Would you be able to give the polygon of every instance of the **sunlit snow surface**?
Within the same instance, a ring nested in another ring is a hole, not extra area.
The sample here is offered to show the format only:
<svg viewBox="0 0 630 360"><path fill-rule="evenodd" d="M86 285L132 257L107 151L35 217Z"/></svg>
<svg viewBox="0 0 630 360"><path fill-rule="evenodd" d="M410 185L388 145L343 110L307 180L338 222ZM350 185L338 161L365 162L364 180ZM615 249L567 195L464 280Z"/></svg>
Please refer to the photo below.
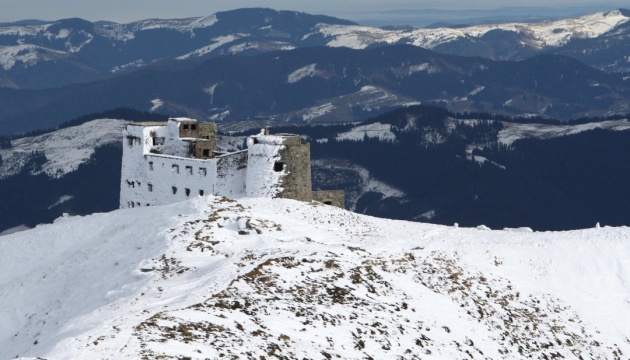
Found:
<svg viewBox="0 0 630 360"><path fill-rule="evenodd" d="M548 139L566 135L571 135L595 129L602 129L618 131L630 130L630 122L626 119L622 120L606 121L574 125L569 124L565 125L531 124L509 123L503 123L503 129L498 132L498 142L502 144L508 145L519 139L531 138L544 139Z"/></svg>
<svg viewBox="0 0 630 360"><path fill-rule="evenodd" d="M271 354L285 358L393 359L418 357L491 359L540 358L554 354L569 358L608 358L630 353L630 248L630 228L602 228L565 232L492 231L474 228L456 228L367 217L327 206L286 200L254 199L231 200L208 197L160 207L136 208L83 217L65 217L54 223L0 238L0 265L9 271L0 272L0 358L39 357L48 359L231 358L259 358Z"/></svg>
<svg viewBox="0 0 630 360"><path fill-rule="evenodd" d="M109 144L122 142L122 130L126 122L122 120L110 119L101 119L88 122L79 126L62 129L42 135L12 140L13 147L9 149L0 149L0 155L3 161L0 167L0 173L3 178L19 173L35 153L43 153L48 161L41 168L36 169L33 175L43 172L52 177L60 177L77 169L79 165L87 161L98 147Z"/></svg>
<svg viewBox="0 0 630 360"><path fill-rule="evenodd" d="M403 42L430 49L442 44L462 38L479 38L491 31L498 30L525 33L527 44L537 48L562 46L572 39L594 38L603 35L616 27L629 21L630 17L624 16L620 10L607 12L595 13L576 18L534 23L510 23L494 25L481 25L455 29L451 28L404 30L387 30L364 26L331 25L325 24L319 25L319 32L330 39L327 44L332 47L347 47L357 49L363 49L376 43L394 44L399 42Z"/></svg>

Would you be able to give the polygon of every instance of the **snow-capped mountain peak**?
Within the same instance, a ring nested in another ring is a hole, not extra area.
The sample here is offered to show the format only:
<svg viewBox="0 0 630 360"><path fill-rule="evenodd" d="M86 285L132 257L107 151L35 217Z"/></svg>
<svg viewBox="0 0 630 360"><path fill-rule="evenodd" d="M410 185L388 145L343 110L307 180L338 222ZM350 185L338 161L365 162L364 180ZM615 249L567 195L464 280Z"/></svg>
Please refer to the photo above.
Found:
<svg viewBox="0 0 630 360"><path fill-rule="evenodd" d="M518 60L543 52L560 52L571 55L595 67L617 71L627 70L627 60L611 49L624 44L630 13L625 10L614 10L565 19L535 23L509 23L453 28L391 30L359 25L351 22L330 17L267 9L237 9L208 16L179 19L150 19L121 24L111 23L93 23L79 19L66 19L43 24L23 25L8 24L0 26L0 64L7 73L13 85L32 87L44 87L109 77L123 69L132 69L131 64L149 64L156 60L209 58L227 54L251 54L316 46L345 47L359 49L388 44L408 44L456 55L473 55L495 59ZM57 79L51 84L33 80L23 68L36 68L45 61L55 76L37 76L43 79ZM55 72L58 66L61 71L76 71L66 79ZM593 43L580 43L577 50L570 46L573 40L589 40ZM605 46L599 43L600 39L609 43ZM51 60L59 60L56 65L51 64Z"/></svg>
<svg viewBox="0 0 630 360"><path fill-rule="evenodd" d="M521 36L524 43L540 49L546 47L558 47L564 45L573 39L595 38L601 36L630 21L630 17L625 11L619 10L596 13L575 18L549 21L538 23L510 23L490 25L480 25L456 29L452 28L403 30L387 30L363 26L354 26L319 24L319 30L328 39L327 46L338 46L362 49L374 44L408 43L425 48L432 49L449 42L464 38L480 38L492 31L504 31L516 33Z"/></svg>

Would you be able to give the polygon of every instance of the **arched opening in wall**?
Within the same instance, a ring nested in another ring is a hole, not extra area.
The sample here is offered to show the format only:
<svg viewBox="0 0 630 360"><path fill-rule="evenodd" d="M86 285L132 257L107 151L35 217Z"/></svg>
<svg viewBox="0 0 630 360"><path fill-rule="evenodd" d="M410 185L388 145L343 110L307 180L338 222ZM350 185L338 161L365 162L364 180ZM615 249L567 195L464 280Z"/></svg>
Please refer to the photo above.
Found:
<svg viewBox="0 0 630 360"><path fill-rule="evenodd" d="M285 163L284 162L276 161L274 164L274 171L277 172L283 171Z"/></svg>

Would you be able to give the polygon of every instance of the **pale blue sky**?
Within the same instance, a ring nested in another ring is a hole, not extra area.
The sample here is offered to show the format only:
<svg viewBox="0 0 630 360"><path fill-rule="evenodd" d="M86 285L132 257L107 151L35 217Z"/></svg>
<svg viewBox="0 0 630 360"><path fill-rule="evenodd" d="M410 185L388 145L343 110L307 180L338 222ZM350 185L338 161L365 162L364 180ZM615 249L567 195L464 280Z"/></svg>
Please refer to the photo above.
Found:
<svg viewBox="0 0 630 360"><path fill-rule="evenodd" d="M435 8L444 9L484 9L511 6L537 6L572 7L584 5L592 5L603 10L608 10L621 7L630 8L630 2L626 0L595 1L591 0L434 0L407 1L403 0L396 1L370 0L331 0L307 1L271 0L263 1L241 0L98 0L0 0L0 22L5 22L26 19L54 20L72 17L78 17L90 20L108 20L122 22L151 18L177 18L209 15L216 12L245 7L266 7L282 10L294 10L317 14L325 14L355 20L372 16L386 10Z"/></svg>

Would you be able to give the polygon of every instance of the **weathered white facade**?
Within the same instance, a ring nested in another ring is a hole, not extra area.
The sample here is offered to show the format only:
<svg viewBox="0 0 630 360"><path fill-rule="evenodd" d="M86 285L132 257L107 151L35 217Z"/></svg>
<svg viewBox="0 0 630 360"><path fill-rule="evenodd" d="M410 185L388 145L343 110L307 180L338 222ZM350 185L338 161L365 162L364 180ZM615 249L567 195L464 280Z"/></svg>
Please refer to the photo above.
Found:
<svg viewBox="0 0 630 360"><path fill-rule="evenodd" d="M202 158L196 158L194 148L197 142L207 139L180 136L190 128L182 129L195 124L204 124L192 119L184 118L174 118L165 123L129 123L123 131L123 157L121 175L120 207L125 208L166 204L186 200L194 196L219 195L235 198L243 196L262 197L274 197L279 195L282 190L282 180L288 173L286 166L274 167L275 161L280 158L280 151L285 148L281 140L288 135L271 136L265 135L265 141L257 141L255 135L248 140L248 150L225 154L203 154L209 156Z"/></svg>
<svg viewBox="0 0 630 360"><path fill-rule="evenodd" d="M216 125L187 118L172 118L166 123L129 123L123 131L123 153L121 177L120 208L127 208L167 204L186 200L194 196L217 195L233 198L243 197L279 197L305 201L317 200L327 204L344 207L344 191L311 191L310 145L295 134L283 134L269 135L265 129L260 134L251 136L247 140L248 149L232 153L222 154L216 152Z"/></svg>

